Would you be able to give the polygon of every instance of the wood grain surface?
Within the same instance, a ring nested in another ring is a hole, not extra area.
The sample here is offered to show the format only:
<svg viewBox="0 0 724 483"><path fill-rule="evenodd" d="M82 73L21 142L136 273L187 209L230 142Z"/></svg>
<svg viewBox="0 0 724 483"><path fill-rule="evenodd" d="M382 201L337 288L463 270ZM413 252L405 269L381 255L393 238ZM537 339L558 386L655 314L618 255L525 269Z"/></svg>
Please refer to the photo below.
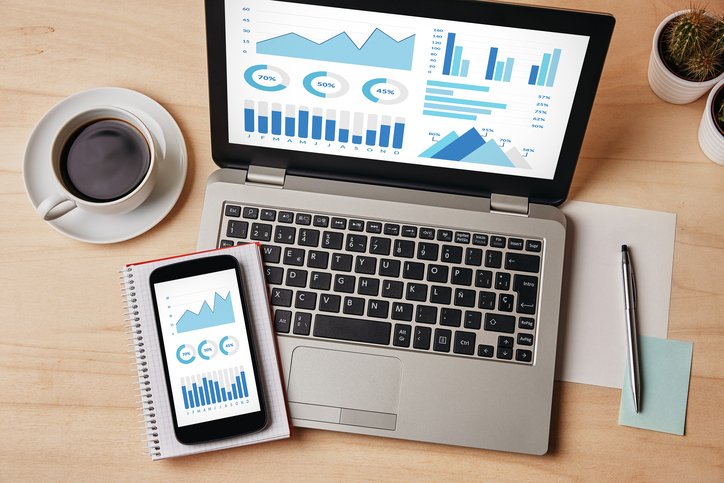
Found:
<svg viewBox="0 0 724 483"><path fill-rule="evenodd" d="M683 437L618 426L620 390L556 382L550 452L538 457L296 428L290 440L157 462L143 455L116 270L126 264L195 250L206 179L215 168L211 159L206 69L204 8L201 0L94 0L2 0L0 8L0 309L0 481L199 481L265 481L288 480L339 481L724 481L724 168L708 160L698 147L697 132L706 98L681 106L667 104L650 91L646 74L653 33L660 21L672 12L688 7L688 1L628 0L546 0L547 5L611 12L617 19L616 29L569 199L677 213L677 225L668 338L694 342L686 433ZM150 232L129 241L110 245L88 245L59 234L38 217L25 192L22 175L23 150L34 126L53 105L77 91L104 86L124 87L146 94L164 106L178 122L187 143L190 170L181 197L170 214ZM722 2L710 2L712 8L724 9Z"/></svg>

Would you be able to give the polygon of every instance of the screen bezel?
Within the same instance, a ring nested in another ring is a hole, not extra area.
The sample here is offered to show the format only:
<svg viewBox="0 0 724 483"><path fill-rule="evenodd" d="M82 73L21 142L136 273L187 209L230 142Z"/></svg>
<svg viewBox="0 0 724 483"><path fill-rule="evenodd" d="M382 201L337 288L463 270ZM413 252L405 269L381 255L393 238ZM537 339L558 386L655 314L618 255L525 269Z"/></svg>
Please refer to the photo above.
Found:
<svg viewBox="0 0 724 483"><path fill-rule="evenodd" d="M180 262L157 268L150 274L149 281L165 377L175 436L181 444L196 444L248 434L263 429L267 423L267 414L251 325L246 302L240 268L237 259L230 255L218 255L214 256ZM242 310L248 339L260 408L259 411L179 427L176 412L176 405L169 373L164 340L156 297L155 284L231 269L235 270L241 301Z"/></svg>
<svg viewBox="0 0 724 483"><path fill-rule="evenodd" d="M561 204L567 197L585 134L615 22L611 15L531 6L463 0L404 0L393 2L386 0L368 0L363 3L352 0L297 0L289 2L441 19L556 32L589 36L589 42L553 180L469 171L463 172L454 169L367 159L362 163L356 158L229 143L226 53L225 9L223 0L206 0L207 47L212 156L218 167L247 169L250 164L287 169L286 174L325 179L356 182L467 195L489 197L493 193L525 197L531 202L555 205Z"/></svg>

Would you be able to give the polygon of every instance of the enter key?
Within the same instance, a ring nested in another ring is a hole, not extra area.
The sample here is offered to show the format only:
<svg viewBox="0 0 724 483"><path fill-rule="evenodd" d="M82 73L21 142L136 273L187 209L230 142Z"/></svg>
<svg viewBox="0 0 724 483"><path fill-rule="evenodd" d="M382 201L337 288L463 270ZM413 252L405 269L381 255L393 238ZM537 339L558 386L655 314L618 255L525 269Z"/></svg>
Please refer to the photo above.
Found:
<svg viewBox="0 0 724 483"><path fill-rule="evenodd" d="M535 314L537 302L538 284L538 277L534 276L522 275L514 274L513 289L519 295L517 296L516 309L517 313L528 314Z"/></svg>

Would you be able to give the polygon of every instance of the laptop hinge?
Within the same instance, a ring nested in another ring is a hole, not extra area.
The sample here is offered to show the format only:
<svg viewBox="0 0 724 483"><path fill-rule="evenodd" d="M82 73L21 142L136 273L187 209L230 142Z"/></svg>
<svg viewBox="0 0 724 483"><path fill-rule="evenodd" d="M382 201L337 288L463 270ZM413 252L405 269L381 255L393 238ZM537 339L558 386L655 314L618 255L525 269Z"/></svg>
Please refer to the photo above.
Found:
<svg viewBox="0 0 724 483"><path fill-rule="evenodd" d="M519 215L528 215L529 211L529 205L528 198L508 195L497 194L493 193L491 197L490 205L491 211Z"/></svg>
<svg viewBox="0 0 724 483"><path fill-rule="evenodd" d="M285 169L262 166L254 165L250 165L246 177L246 184L252 184L261 185L269 187L283 188L285 180L285 175L286 171Z"/></svg>

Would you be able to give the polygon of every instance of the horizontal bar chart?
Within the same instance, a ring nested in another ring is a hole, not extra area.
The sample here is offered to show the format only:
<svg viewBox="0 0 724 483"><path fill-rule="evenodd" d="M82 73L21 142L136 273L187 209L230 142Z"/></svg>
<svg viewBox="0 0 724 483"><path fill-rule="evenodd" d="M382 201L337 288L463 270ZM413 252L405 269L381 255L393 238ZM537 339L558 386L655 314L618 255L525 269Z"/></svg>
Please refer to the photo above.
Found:
<svg viewBox="0 0 724 483"><path fill-rule="evenodd" d="M505 103L495 102L472 98L483 93L489 93L489 87L477 85L429 80L427 84L423 114L427 116L438 117L461 120L476 121L479 115L491 115L494 109L504 110L508 107Z"/></svg>

